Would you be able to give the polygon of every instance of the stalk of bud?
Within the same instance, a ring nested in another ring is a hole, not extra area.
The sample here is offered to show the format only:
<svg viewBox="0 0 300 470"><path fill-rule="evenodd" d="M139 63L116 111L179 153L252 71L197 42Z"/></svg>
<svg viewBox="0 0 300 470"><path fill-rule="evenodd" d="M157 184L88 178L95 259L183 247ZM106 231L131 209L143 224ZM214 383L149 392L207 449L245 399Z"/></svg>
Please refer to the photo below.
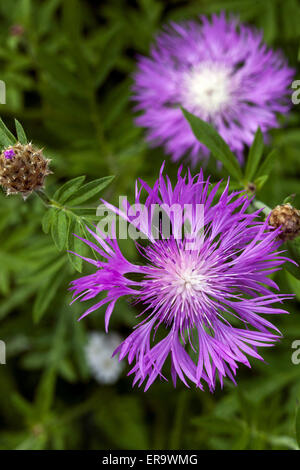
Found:
<svg viewBox="0 0 300 470"><path fill-rule="evenodd" d="M46 176L50 174L49 165L50 160L45 158L42 153L42 150L34 148L31 143L24 145L18 143L4 150L3 151L0 156L0 183L8 194L20 194L25 198L34 191L43 188Z"/></svg>
<svg viewBox="0 0 300 470"><path fill-rule="evenodd" d="M288 204L279 205L274 208L271 213L270 217L269 222L273 227L277 228L281 226L281 232L278 237L283 241L292 240L300 235L300 211L294 208L291 204L287 203Z"/></svg>

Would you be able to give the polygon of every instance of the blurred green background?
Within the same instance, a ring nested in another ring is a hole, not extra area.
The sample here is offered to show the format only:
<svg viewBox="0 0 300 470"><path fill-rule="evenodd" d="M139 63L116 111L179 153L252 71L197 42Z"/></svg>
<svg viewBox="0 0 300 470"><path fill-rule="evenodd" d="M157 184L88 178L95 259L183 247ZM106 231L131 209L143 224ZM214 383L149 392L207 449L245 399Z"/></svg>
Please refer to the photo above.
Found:
<svg viewBox="0 0 300 470"><path fill-rule="evenodd" d="M132 387L125 370L116 385L100 385L92 376L85 359L84 349L89 331L103 331L103 311L99 310L81 322L76 321L86 306L79 303L69 306L68 282L79 275L75 267L87 274L89 267L69 260L69 256L55 247L50 236L43 233L40 222L45 209L38 197L32 196L25 202L18 196L6 197L1 191L0 200L0 338L7 344L7 365L0 365L0 449L296 449L295 417L300 391L300 366L292 363L292 342L300 338L300 281L283 271L275 277L283 292L297 293L295 301L285 303L292 315L277 317L274 321L283 333L283 339L276 347L263 352L266 364L252 359L252 369L241 366L237 375L238 388L227 381L223 391L218 388L215 394L185 388L180 383L175 390L171 383L155 383L147 393ZM119 195L126 194L130 201L137 176L153 183L165 157L162 148L150 149L144 141L144 131L134 126L130 87L137 53L147 54L154 35L165 22L223 10L237 13L242 20L263 29L265 41L273 47L282 49L294 67L298 67L300 36L300 3L296 0L227 0L223 1L205 0L192 1L126 0L93 1L85 0L6 0L0 2L0 78L7 86L6 104L1 105L1 117L12 130L14 117L22 123L30 140L45 149L45 155L52 159L53 174L47 179L47 190L52 191L70 178L86 174L88 181L108 175L117 175L101 196L117 204ZM271 147L278 147L279 154L268 182L257 196L272 208L290 194L296 193L295 205L300 207L300 106L294 106L288 118L282 119L280 129L272 131ZM135 308L123 300L118 302L110 327L124 337L135 323ZM212 174L214 182L227 174L211 159L205 173ZM130 241L122 244L129 257L137 256ZM176 175L177 169L167 158L167 170L171 177ZM97 207L97 197L92 206Z"/></svg>

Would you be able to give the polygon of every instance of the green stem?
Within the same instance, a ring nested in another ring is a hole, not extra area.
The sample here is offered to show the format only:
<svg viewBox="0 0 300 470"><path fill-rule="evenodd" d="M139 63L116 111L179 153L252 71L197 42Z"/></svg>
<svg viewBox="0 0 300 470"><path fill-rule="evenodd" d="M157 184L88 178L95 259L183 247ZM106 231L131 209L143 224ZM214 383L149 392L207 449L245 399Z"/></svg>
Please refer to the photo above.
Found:
<svg viewBox="0 0 300 470"><path fill-rule="evenodd" d="M262 209L262 213L266 214L265 215L267 217L272 210L272 209L264 203L258 200L253 200L251 204L256 209Z"/></svg>
<svg viewBox="0 0 300 470"><path fill-rule="evenodd" d="M177 402L176 410L173 429L172 430L170 440L170 449L175 450L180 449L181 437L183 421L184 421L184 416L186 409L188 395L186 391L182 391L179 395Z"/></svg>
<svg viewBox="0 0 300 470"><path fill-rule="evenodd" d="M50 199L43 190L39 190L35 191L35 193L43 202L46 207L48 207L52 205L52 201Z"/></svg>
<svg viewBox="0 0 300 470"><path fill-rule="evenodd" d="M99 404L99 396L92 396L90 399L76 406L75 407L56 419L52 420L48 423L47 427L51 428L59 426L64 426L88 413L94 409L97 404Z"/></svg>

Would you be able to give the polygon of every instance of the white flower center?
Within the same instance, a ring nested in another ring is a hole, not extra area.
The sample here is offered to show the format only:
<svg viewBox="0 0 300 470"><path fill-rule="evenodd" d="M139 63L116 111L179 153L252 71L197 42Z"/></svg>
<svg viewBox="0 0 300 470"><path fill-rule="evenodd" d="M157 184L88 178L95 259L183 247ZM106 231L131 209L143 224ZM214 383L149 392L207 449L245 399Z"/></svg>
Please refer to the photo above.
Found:
<svg viewBox="0 0 300 470"><path fill-rule="evenodd" d="M205 63L194 68L187 73L184 82L184 99L186 104L191 107L196 109L209 116L216 114L226 107L231 97L231 90L230 69L223 64L209 63Z"/></svg>
<svg viewBox="0 0 300 470"><path fill-rule="evenodd" d="M178 277L176 281L177 289L177 294L188 294L192 295L193 292L205 290L206 284L206 280L204 276L189 269L179 272Z"/></svg>

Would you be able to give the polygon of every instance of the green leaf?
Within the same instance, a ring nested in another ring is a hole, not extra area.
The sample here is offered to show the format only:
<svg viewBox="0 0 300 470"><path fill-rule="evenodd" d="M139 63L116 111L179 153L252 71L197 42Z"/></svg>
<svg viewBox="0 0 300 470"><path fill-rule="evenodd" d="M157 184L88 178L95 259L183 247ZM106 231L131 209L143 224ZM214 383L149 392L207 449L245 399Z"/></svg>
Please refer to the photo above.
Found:
<svg viewBox="0 0 300 470"><path fill-rule="evenodd" d="M278 151L277 149L273 149L267 156L259 170L256 175L256 178L254 182L259 189L264 185L268 178L272 170L274 165L275 159L278 155Z"/></svg>
<svg viewBox="0 0 300 470"><path fill-rule="evenodd" d="M63 204L78 190L85 179L85 176L80 176L70 180L60 187L55 193L53 199L61 204Z"/></svg>
<svg viewBox="0 0 300 470"><path fill-rule="evenodd" d="M68 250L83 256L85 255L84 251L87 246L73 234L75 234L79 236L84 237L84 233L81 225L79 221L74 216L71 221L70 226L68 242ZM72 253L69 252L68 255L70 261L72 265L77 271L82 272L82 259Z"/></svg>
<svg viewBox="0 0 300 470"><path fill-rule="evenodd" d="M34 409L31 403L29 402L22 396L18 393L14 392L11 398L11 403L14 408L26 419L30 419L34 413Z"/></svg>
<svg viewBox="0 0 300 470"><path fill-rule="evenodd" d="M283 201L283 204L291 203L293 202L296 195L297 194L292 194L288 195Z"/></svg>
<svg viewBox="0 0 300 470"><path fill-rule="evenodd" d="M33 293L36 289L36 285L29 284L23 287L19 287L5 300L1 302L0 309L0 319L2 319L16 308L24 304Z"/></svg>
<svg viewBox="0 0 300 470"><path fill-rule="evenodd" d="M229 174L239 181L243 180L243 176L238 162L235 156L231 151L229 147L226 143L222 138L211 125L190 113L182 107L182 112L189 123L194 134L196 138L208 148L217 159L223 163L224 167L228 170Z"/></svg>
<svg viewBox="0 0 300 470"><path fill-rule="evenodd" d="M56 371L55 367L51 367L46 370L43 374L36 391L35 407L39 418L40 419L44 417L51 407L53 401L55 389L56 381Z"/></svg>
<svg viewBox="0 0 300 470"><path fill-rule="evenodd" d="M250 182L254 176L258 167L263 153L264 145L263 135L260 128L258 128L252 145L250 149L248 158L245 172L245 176L247 181Z"/></svg>
<svg viewBox="0 0 300 470"><path fill-rule="evenodd" d="M68 234L69 219L67 215L64 210L62 210L56 209L55 215L51 221L51 234L55 244L58 250L61 251L65 246L67 240Z"/></svg>
<svg viewBox="0 0 300 470"><path fill-rule="evenodd" d="M55 273L59 271L66 262L66 256L60 255L52 260L46 259L46 264L41 267L39 266L34 272L29 274L27 273L19 277L20 282L24 282L26 284L31 284L29 285L35 284L39 285L46 279L47 279Z"/></svg>
<svg viewBox="0 0 300 470"><path fill-rule="evenodd" d="M1 266L0 275L0 292L5 296L9 293L10 287L9 269L3 266Z"/></svg>
<svg viewBox="0 0 300 470"><path fill-rule="evenodd" d="M4 148L8 147L15 144L16 143L16 139L15 137L9 130L4 123L0 117L0 145Z"/></svg>
<svg viewBox="0 0 300 470"><path fill-rule="evenodd" d="M92 198L93 197L107 186L111 183L110 182L114 179L114 176L109 176L101 178L100 178L86 184L80 188L75 197L68 202L68 206L73 206L78 205Z"/></svg>
<svg viewBox="0 0 300 470"><path fill-rule="evenodd" d="M145 411L141 400L131 395L123 395L121 401L113 390L105 398L106 406L99 407L95 413L94 417L97 424L101 429L103 433L113 444L116 448L135 449L149 449L149 441L144 413ZM117 429L127 429L127 432L120 433Z"/></svg>
<svg viewBox="0 0 300 470"><path fill-rule="evenodd" d="M76 381L77 376L75 368L73 364L69 359L65 358L66 359L61 360L58 366L58 370L60 374L63 378L71 383Z"/></svg>
<svg viewBox="0 0 300 470"><path fill-rule="evenodd" d="M80 33L81 25L83 17L83 14L81 6L80 1L76 0L69 0L63 3L63 22L64 30L68 33L67 37L69 37L73 40L80 40Z"/></svg>
<svg viewBox="0 0 300 470"><path fill-rule="evenodd" d="M42 225L43 231L47 234L48 234L51 227L52 221L55 216L56 210L58 209L53 208L49 208L45 213L42 219Z"/></svg>
<svg viewBox="0 0 300 470"><path fill-rule="evenodd" d="M61 285L63 281L65 274L64 269L57 274L49 279L39 291L34 304L33 309L33 321L37 323L39 322L47 310L51 302L54 298L57 291Z"/></svg>
<svg viewBox="0 0 300 470"><path fill-rule="evenodd" d="M27 144L28 140L26 136L25 132L22 126L18 120L16 118L15 120L15 124L17 136L17 138L20 143L24 145Z"/></svg>

